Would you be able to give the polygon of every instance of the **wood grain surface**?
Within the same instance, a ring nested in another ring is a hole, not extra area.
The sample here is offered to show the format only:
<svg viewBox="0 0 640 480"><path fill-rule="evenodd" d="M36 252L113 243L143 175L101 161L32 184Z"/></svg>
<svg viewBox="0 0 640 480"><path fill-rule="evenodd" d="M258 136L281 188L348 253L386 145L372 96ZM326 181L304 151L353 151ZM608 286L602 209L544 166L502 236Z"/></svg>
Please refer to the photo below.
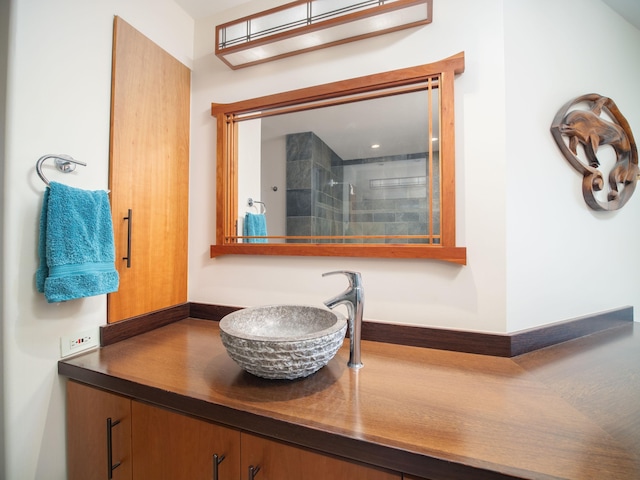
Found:
<svg viewBox="0 0 640 480"><path fill-rule="evenodd" d="M228 356L221 343L216 322L187 319L59 363L59 373L84 382L244 431L269 437L336 456L416 476L428 478L508 478L627 479L640 478L640 456L638 444L640 356L640 336L632 324L513 358L506 358L364 341L362 347L363 369L356 371L347 368L348 341L326 367L307 379L283 382L262 380L242 371Z"/></svg>
<svg viewBox="0 0 640 480"><path fill-rule="evenodd" d="M190 97L191 72L188 68L120 18L116 17L114 23L114 34L110 150L110 185L116 256L116 265L120 278L119 290L108 296L108 319L111 323L187 302L187 263ZM123 257L131 257L130 269L124 261ZM129 221L124 220L130 208L133 214ZM129 226L131 226L131 237L128 243Z"/></svg>

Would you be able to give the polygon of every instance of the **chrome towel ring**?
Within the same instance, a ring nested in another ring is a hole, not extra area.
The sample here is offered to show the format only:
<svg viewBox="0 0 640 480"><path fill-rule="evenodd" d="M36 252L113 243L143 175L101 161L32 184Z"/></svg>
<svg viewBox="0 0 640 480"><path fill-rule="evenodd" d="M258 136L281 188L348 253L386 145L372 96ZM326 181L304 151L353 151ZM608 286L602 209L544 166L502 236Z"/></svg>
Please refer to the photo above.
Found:
<svg viewBox="0 0 640 480"><path fill-rule="evenodd" d="M76 169L76 164L84 166L88 165L84 162L73 159L71 156L64 154L48 154L41 157L36 163L36 170L38 175L45 184L49 185L49 181L42 172L42 165L47 159L51 158L55 159L56 168L63 173L68 173Z"/></svg>

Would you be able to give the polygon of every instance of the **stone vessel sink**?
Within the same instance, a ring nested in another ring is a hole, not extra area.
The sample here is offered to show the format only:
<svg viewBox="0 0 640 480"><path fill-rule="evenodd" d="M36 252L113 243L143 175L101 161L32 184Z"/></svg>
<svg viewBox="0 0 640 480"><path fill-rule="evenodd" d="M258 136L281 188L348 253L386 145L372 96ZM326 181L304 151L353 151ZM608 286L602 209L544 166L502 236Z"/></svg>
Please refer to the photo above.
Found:
<svg viewBox="0 0 640 480"><path fill-rule="evenodd" d="M311 306L289 305L275 305L245 308L227 315L220 322L220 333L222 342L231 358L242 368L253 375L270 379L294 379L308 376L325 366L335 355L343 342L347 326L347 319L339 313Z"/></svg>

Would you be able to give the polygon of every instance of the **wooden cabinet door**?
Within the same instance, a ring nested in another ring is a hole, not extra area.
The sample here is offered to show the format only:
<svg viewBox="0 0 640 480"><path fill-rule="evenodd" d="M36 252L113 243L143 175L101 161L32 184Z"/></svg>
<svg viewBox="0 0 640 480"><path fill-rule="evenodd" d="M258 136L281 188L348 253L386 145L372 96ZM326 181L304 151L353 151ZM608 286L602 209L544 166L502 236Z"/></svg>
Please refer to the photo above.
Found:
<svg viewBox="0 0 640 480"><path fill-rule="evenodd" d="M120 278L119 291L108 295L108 322L110 323L185 303L187 298L188 169L189 165L190 93L190 70L180 62L122 20L116 16L114 27L110 155L110 189L116 251L116 265Z"/></svg>
<svg viewBox="0 0 640 480"><path fill-rule="evenodd" d="M72 381L67 381L67 460L68 480L132 480L131 440L131 403L129 399ZM111 418L111 427L107 424ZM119 464L116 468L108 468Z"/></svg>
<svg viewBox="0 0 640 480"><path fill-rule="evenodd" d="M401 480L401 474L353 463L266 439L243 433L241 437L242 463L242 480L250 480L249 467L259 467L259 471L255 475L255 480L280 480L284 479L307 480L346 479L371 480Z"/></svg>
<svg viewBox="0 0 640 480"><path fill-rule="evenodd" d="M133 400L132 405L133 426L132 431L132 448L134 460L133 478L137 480L177 480L181 479L196 480L236 480L240 478L240 432L142 403ZM219 475L214 474L216 459L221 459L217 466Z"/></svg>

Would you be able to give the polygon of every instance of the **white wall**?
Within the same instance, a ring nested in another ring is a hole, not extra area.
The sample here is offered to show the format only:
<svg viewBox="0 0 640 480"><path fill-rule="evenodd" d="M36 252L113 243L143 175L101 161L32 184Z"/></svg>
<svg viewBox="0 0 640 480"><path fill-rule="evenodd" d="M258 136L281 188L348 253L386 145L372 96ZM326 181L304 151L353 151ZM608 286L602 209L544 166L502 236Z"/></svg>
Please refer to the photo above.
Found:
<svg viewBox="0 0 640 480"><path fill-rule="evenodd" d="M37 176L34 167L37 159L47 153L67 153L89 164L65 176L46 164L45 176L82 188L91 189L107 188L108 179L111 57L113 16L118 15L191 67L193 55L193 20L169 0L15 0L11 4L7 106L4 156L2 284L3 371L6 466L0 477L9 480L66 479L63 380L58 377L59 337L106 322L106 295L50 305L35 289L34 276L37 265L38 222L44 185Z"/></svg>
<svg viewBox="0 0 640 480"><path fill-rule="evenodd" d="M365 318L390 322L495 331L505 331L505 224L504 57L502 15L502 1L448 0L434 4L434 23L425 27L404 31L235 71L231 70L214 56L214 24L251 11L246 6L221 17L197 21L193 86L190 258L190 301L243 306L282 302L320 304L345 286L345 281L339 277L321 278L323 272L339 269L353 269L362 272L366 294ZM215 122L208 112L210 102L227 102L307 86L436 61L465 50L467 71L456 80L458 134L457 141L459 214L457 218L459 243L468 246L469 265L464 267L428 260L230 256L210 259L207 252L215 237L213 180L215 176ZM492 137L476 125L493 125ZM491 206L491 215L482 207Z"/></svg>
<svg viewBox="0 0 640 480"><path fill-rule="evenodd" d="M262 135L262 147L261 158L272 159L268 162L261 162L261 170L260 175L262 179L261 198L264 201L270 212L286 212L286 140L282 137L271 138L267 140ZM267 214L267 231L269 235L280 236L286 235L286 215L275 215ZM281 159L281 162L272 161L276 159Z"/></svg>
<svg viewBox="0 0 640 480"><path fill-rule="evenodd" d="M261 137L261 119L256 119L252 121L242 122L239 126L238 136L241 140L238 146L238 175L243 181L238 183L237 222L237 235L243 235L244 229L244 216L246 212L257 213L262 211L261 206L255 203L253 208L248 207L248 199L251 198L256 201L261 201L262 196L261 192L262 190L260 170L255 168L255 158L261 158L261 144L259 140Z"/></svg>
<svg viewBox="0 0 640 480"><path fill-rule="evenodd" d="M599 0L522 0L518 2L459 0L434 2L434 22L430 25L234 71L230 70L214 56L214 25L283 2L253 3L196 23L193 104L190 254L190 301L245 306L282 302L319 304L345 285L340 277L321 279L321 272L346 268L362 271L366 294L365 318L387 322L497 332L512 331L629 305L640 305L637 276L640 266L639 252L630 245L639 235L638 213L640 193L620 213L596 214L588 209L580 193L580 182L553 142L548 129L557 110L572 97L593 90L614 97L637 133L640 129L637 87L633 86L640 64L637 52L640 33ZM208 115L209 102L228 102L368 74L435 61L464 50L467 70L456 79L457 244L467 246L468 266L461 267L428 260L261 257L208 257L208 248L214 238L215 120Z"/></svg>
<svg viewBox="0 0 640 480"><path fill-rule="evenodd" d="M628 120L637 141L640 136L640 91L637 80L640 76L640 32L599 0L538 0L522 2L505 2L505 49L507 88L507 166L507 330L517 330L549 321L576 317L627 305L640 306L640 221L640 194L638 190L624 208L614 212L596 212L587 207L582 195L581 176L566 161L549 133L549 128L555 115L566 102L585 93L596 93L611 97Z"/></svg>
<svg viewBox="0 0 640 480"><path fill-rule="evenodd" d="M5 128L6 124L5 112L6 110L7 88L8 54L9 30L9 2L6 0L0 0L0 185L4 185L5 144L6 136ZM3 476L5 469L5 426L3 411L4 413L4 382L0 380L0 476ZM4 372L3 338L2 315L0 313L0 372ZM3 207L4 203L4 195L0 195L0 224L4 225L3 219L4 215ZM0 255L0 275L4 270L4 255ZM0 287L0 305L4 305L4 291ZM3 247L4 241L3 236L0 234L0 252L5 252Z"/></svg>

